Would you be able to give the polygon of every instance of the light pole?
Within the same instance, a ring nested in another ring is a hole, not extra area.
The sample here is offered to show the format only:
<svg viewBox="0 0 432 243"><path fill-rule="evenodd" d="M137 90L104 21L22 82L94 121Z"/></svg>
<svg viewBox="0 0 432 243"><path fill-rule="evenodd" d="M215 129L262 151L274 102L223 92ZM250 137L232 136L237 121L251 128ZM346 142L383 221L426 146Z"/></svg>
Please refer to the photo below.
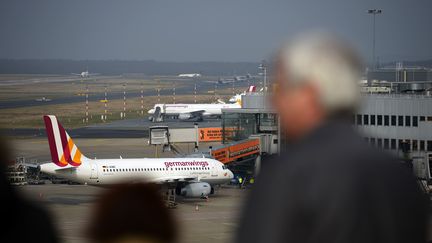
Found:
<svg viewBox="0 0 432 243"><path fill-rule="evenodd" d="M259 69L263 70L264 80L264 93L268 92L267 91L267 65L265 60L264 59L260 65L259 64Z"/></svg>
<svg viewBox="0 0 432 243"><path fill-rule="evenodd" d="M376 31L375 23L376 15L382 13L382 10L380 9L370 9L366 12L369 14L372 14L373 16L373 41L372 58L372 68L375 69L376 69L375 56L375 35Z"/></svg>

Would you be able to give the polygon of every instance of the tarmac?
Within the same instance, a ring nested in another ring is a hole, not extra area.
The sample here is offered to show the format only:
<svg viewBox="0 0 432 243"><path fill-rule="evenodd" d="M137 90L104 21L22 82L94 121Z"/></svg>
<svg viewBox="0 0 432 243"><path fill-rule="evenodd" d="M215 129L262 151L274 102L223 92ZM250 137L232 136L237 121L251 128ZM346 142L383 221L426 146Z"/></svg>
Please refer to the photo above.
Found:
<svg viewBox="0 0 432 243"><path fill-rule="evenodd" d="M178 208L170 209L175 214L179 223L180 242L231 242L236 232L238 218L241 211L243 199L247 193L248 189L242 190L232 186L224 186L217 190L215 195L211 195L208 201L201 199L185 199L177 196ZM95 200L104 188L82 185L50 184L42 185L29 185L17 187L27 196L41 204L51 213L59 232L61 239L65 242L86 242L83 232L86 227ZM90 158L117 158L121 156L125 158L132 158L155 157L155 146L149 146L146 138L75 138L75 142L83 153ZM50 161L50 156L48 144L46 138L40 137L33 137L29 138L13 138L12 143L16 156L24 156L28 162L36 162L41 163ZM157 155L161 157L175 157L173 153L168 151L164 152L159 149ZM183 144L179 147L186 152L193 152L193 145ZM215 146L216 143L200 144L200 151L207 151L209 146ZM199 210L195 210L197 205Z"/></svg>
<svg viewBox="0 0 432 243"><path fill-rule="evenodd" d="M139 138L148 137L148 131L150 126L169 126L169 128L193 128L195 123L201 128L210 127L221 127L221 119L206 119L203 121L198 122L190 121L181 121L177 119L167 119L163 122L154 123L145 118L138 118L136 119L131 119L114 121L109 123L92 125L84 127L72 129L66 128L69 134L74 138ZM45 129L29 128L20 128L18 129L0 129L0 133L5 136L14 137L46 137L45 133Z"/></svg>
<svg viewBox="0 0 432 243"><path fill-rule="evenodd" d="M242 208L242 204L249 189L239 189L233 186L226 186L216 190L215 194L210 197L208 201L201 199L185 199L177 196L178 207L173 209L169 209L175 216L178 223L179 237L179 243L187 242L191 243L206 242L232 242L235 236ZM94 205L94 203L100 193L106 189L98 187L82 185L46 184L44 185L29 185L17 187L25 196L35 201L45 207L51 215L62 241L67 243L80 242L88 242L84 233L89 221Z"/></svg>

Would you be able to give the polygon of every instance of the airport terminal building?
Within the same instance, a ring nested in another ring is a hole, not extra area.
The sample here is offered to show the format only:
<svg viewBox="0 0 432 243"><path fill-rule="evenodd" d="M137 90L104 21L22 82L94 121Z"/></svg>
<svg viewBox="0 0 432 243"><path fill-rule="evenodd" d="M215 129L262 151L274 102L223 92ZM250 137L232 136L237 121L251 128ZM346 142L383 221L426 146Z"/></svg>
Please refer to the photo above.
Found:
<svg viewBox="0 0 432 243"><path fill-rule="evenodd" d="M415 158L427 161L428 153L432 153L432 97L429 86L430 83L420 82L398 83L391 84L392 89L390 93L375 92L363 93L361 106L357 113L353 115L352 123L354 127L358 129L365 140L372 145L400 156L404 157L408 154L410 158ZM251 138L260 138L261 146L261 153L264 161L266 155L277 154L284 145L284 141L279 124L278 116L275 110L270 106L268 96L263 93L249 93L242 96L242 109L223 109L222 123L224 144Z"/></svg>

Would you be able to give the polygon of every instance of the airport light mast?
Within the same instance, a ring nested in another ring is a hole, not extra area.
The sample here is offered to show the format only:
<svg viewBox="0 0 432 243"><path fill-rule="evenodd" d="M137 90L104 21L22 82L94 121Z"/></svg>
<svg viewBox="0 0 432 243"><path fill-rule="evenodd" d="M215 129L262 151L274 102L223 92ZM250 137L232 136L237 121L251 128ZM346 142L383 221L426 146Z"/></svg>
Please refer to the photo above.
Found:
<svg viewBox="0 0 432 243"><path fill-rule="evenodd" d="M369 14L373 15L373 39L372 56L372 68L375 69L376 69L376 64L375 49L376 43L375 39L376 33L376 15L382 13L382 10L380 9L370 9L366 12Z"/></svg>
<svg viewBox="0 0 432 243"><path fill-rule="evenodd" d="M259 64L259 69L262 70L263 70L264 80L264 93L267 93L267 64L265 60L264 59L260 65Z"/></svg>

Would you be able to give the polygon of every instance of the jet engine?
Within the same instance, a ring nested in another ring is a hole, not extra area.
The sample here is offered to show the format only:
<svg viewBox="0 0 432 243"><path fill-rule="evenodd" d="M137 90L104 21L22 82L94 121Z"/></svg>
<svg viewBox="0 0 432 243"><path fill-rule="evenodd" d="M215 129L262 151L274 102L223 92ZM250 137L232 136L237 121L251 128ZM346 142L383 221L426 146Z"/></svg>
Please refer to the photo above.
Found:
<svg viewBox="0 0 432 243"><path fill-rule="evenodd" d="M192 118L193 117L191 113L180 113L178 117L180 120L187 120Z"/></svg>
<svg viewBox="0 0 432 243"><path fill-rule="evenodd" d="M203 182L198 182L194 183L191 183L186 185L182 187L178 187L176 190L176 194L179 195L186 197L197 198L195 197L205 198L212 193L212 188L209 183Z"/></svg>

